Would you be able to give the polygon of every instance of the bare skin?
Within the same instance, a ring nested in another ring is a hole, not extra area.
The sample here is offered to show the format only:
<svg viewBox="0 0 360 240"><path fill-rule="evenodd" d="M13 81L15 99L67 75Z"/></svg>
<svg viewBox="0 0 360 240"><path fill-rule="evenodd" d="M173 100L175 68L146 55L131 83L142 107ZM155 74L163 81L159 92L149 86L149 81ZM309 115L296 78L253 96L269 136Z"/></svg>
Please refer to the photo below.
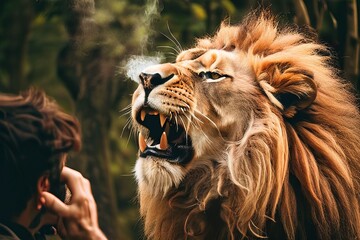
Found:
<svg viewBox="0 0 360 240"><path fill-rule="evenodd" d="M58 216L57 230L60 236L67 239L87 239L92 240L97 239L102 240L107 239L99 227L98 222L97 207L91 189L90 182L78 172L65 166L61 174L61 179L68 187L72 195L69 203L65 204L52 194L48 192L42 192L41 195L40 200L47 210Z"/></svg>

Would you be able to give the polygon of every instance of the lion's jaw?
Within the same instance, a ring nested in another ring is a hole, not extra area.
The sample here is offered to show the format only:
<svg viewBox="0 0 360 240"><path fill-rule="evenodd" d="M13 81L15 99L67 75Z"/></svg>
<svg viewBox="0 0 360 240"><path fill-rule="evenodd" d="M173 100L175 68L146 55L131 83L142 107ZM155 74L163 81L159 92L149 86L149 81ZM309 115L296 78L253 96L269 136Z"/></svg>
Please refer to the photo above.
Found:
<svg viewBox="0 0 360 240"><path fill-rule="evenodd" d="M135 167L135 172L140 189L145 189L153 195L164 195L173 187L177 187L189 170L204 163L209 159L216 159L221 160L226 159L227 142L238 140L239 134L244 133L252 113L245 110L253 108L249 92L256 93L253 81L253 74L247 64L245 56L238 52L231 53L220 50L213 50L207 51L195 48L183 52L178 57L176 63L156 65L143 70L138 89L134 92L132 107L132 115L133 121L139 132L139 141L140 155ZM155 128L162 133L152 134ZM182 131L177 136L176 131Z"/></svg>

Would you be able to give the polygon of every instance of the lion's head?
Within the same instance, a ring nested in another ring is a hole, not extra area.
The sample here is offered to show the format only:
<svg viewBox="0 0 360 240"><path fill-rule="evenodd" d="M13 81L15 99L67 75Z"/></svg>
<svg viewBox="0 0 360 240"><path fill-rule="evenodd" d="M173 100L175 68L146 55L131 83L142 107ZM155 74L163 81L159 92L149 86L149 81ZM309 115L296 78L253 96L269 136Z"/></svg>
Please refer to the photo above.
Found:
<svg viewBox="0 0 360 240"><path fill-rule="evenodd" d="M339 79L329 64L329 51L321 44L290 27L280 29L272 18L263 13L249 17L239 26L222 25L219 31L212 37L198 40L194 48L181 52L174 63L166 63L152 66L143 70L139 77L139 85L133 96L132 107L133 123L139 133L139 158L136 164L135 171L139 186L141 213L144 218L146 236L152 239L175 239L194 238L198 239L253 238L261 237L299 239L312 237L326 239L353 239L360 237L359 198L359 168L360 115L346 85Z"/></svg>

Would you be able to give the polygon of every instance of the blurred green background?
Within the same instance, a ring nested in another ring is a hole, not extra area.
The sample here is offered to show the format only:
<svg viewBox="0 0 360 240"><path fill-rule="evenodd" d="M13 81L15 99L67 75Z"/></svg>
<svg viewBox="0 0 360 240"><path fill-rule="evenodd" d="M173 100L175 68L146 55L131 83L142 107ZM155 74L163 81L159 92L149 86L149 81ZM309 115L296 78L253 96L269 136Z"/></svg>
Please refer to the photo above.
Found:
<svg viewBox="0 0 360 240"><path fill-rule="evenodd" d="M0 92L16 93L31 86L42 88L68 112L77 116L81 120L84 146L80 154L72 154L69 165L79 170L92 182L93 190L98 206L100 224L109 239L143 239L141 221L138 214L138 208L136 186L133 175L133 169L137 154L136 138L131 131L129 120L129 105L131 101L131 95L137 84L126 77L125 68L128 59L135 55L157 55L161 52L167 61L174 61L175 57L170 47L177 47L171 40L173 35L181 44L184 49L192 46L194 38L215 32L222 20L226 19L235 24L250 11L262 7L271 9L281 22L295 23L304 28L311 28L319 34L319 40L332 48L335 58L333 64L342 70L338 73L352 83L355 89L359 87L359 8L357 0L284 0L270 1L248 0L148 0L0 0Z"/></svg>

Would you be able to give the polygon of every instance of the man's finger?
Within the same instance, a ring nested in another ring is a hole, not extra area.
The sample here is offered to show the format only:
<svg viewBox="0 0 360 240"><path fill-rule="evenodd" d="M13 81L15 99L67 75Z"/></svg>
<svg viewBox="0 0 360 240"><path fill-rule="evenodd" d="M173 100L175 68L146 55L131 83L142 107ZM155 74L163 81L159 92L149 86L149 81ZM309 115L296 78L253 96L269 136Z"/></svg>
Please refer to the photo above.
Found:
<svg viewBox="0 0 360 240"><path fill-rule="evenodd" d="M62 202L62 201L52 194L48 192L42 192L41 195L44 199L45 200L43 204L48 211L52 212L61 217L67 217L71 215L70 208L70 207Z"/></svg>
<svg viewBox="0 0 360 240"><path fill-rule="evenodd" d="M81 173L70 168L66 167L64 167L61 174L61 179L67 186L72 194L72 199L74 199L85 196L86 194L84 190L82 184L83 186L82 181L84 178L81 174Z"/></svg>
<svg viewBox="0 0 360 240"><path fill-rule="evenodd" d="M87 195L87 198L89 202L90 213L92 221L96 226L98 226L98 222L97 209L96 203L94 198L92 194L91 185L89 181L89 180L84 178L83 180L83 184L84 190Z"/></svg>

